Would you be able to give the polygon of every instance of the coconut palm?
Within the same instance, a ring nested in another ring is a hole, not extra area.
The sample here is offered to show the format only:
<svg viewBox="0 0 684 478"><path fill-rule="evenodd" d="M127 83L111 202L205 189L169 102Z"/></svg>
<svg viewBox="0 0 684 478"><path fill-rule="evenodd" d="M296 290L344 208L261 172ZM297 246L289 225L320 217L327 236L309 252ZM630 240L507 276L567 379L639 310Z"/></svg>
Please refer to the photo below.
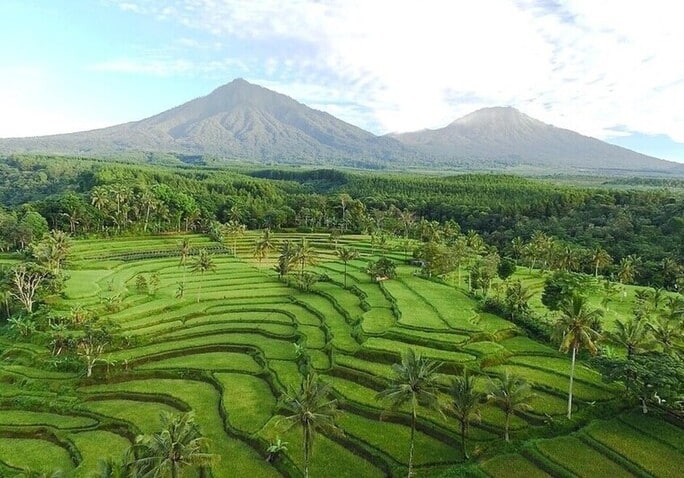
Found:
<svg viewBox="0 0 684 478"><path fill-rule="evenodd" d="M389 401L389 409L393 412L408 404L410 408L411 418L411 429L408 468L408 477L412 477L415 432L418 406L441 411L441 407L438 398L438 390L436 380L436 373L441 364L425 358L415 353L413 349L408 349L402 356L401 363L392 365L394 376L390 380L390 384L386 389L378 393L376 399Z"/></svg>
<svg viewBox="0 0 684 478"><path fill-rule="evenodd" d="M129 448L124 454L121 460L116 460L110 457L106 459L100 459L98 462L98 470L93 474L93 478L134 478L136 475L135 458L133 454L133 449Z"/></svg>
<svg viewBox="0 0 684 478"><path fill-rule="evenodd" d="M572 361L570 374L567 417L571 419L572 407L573 383L577 352L583 348L587 349L591 354L595 354L597 350L596 341L600 338L600 334L597 330L600 324L599 320L602 316L602 310L590 308L585 297L575 294L570 300L562 303L559 310L560 314L555 325L555 332L560 341L560 351L565 352L572 351Z"/></svg>
<svg viewBox="0 0 684 478"><path fill-rule="evenodd" d="M293 262L300 264L300 276L303 277L306 265L314 266L317 262L316 256L315 249L311 246L306 238L302 238L301 242L295 249L293 258Z"/></svg>
<svg viewBox="0 0 684 478"><path fill-rule="evenodd" d="M599 270L603 269L608 266L612 263L612 258L602 247L597 247L592 251L591 260L594 267L595 272L595 276L597 279Z"/></svg>
<svg viewBox="0 0 684 478"><path fill-rule="evenodd" d="M398 211L398 218L403 228L403 235L404 239L407 239L409 234L410 228L416 223L416 218L414 213L406 209Z"/></svg>
<svg viewBox="0 0 684 478"><path fill-rule="evenodd" d="M270 229L268 228L264 230L261 239L255 242L254 253L254 257L258 258L259 262L260 262L267 257L269 253L275 246Z"/></svg>
<svg viewBox="0 0 684 478"><path fill-rule="evenodd" d="M191 272L199 272L201 275L197 299L197 302L200 302L200 298L202 289L202 283L205 272L210 271L215 271L216 267L213 261L213 256L208 253L205 249L201 249L195 259L191 267Z"/></svg>
<svg viewBox="0 0 684 478"><path fill-rule="evenodd" d="M347 288L347 264L351 261L357 259L359 255L358 251L352 248L342 247L336 251L338 256L344 265L344 287Z"/></svg>
<svg viewBox="0 0 684 478"><path fill-rule="evenodd" d="M474 382L474 377L469 375L465 369L462 376L453 378L450 390L450 399L451 397L450 409L453 415L460 421L461 443L465 460L469 459L466 444L466 437L468 432L469 424L475 420L480 420L480 411L482 394L475 391Z"/></svg>
<svg viewBox="0 0 684 478"><path fill-rule="evenodd" d="M509 433L510 423L510 418L513 413L523 411L528 411L532 409L529 403L535 394L532 393L531 386L524 378L511 374L506 370L502 378L498 378L490 382L487 397L490 401L494 403L502 409L505 415L505 430L504 437L506 442L510 441Z"/></svg>
<svg viewBox="0 0 684 478"><path fill-rule="evenodd" d="M636 318L632 318L628 320L621 320L619 319L615 321L615 329L612 331L606 331L605 336L606 340L612 344L624 347L627 351L627 357L631 358L633 354L648 350L653 347L653 341L647 324L644 320L640 320Z"/></svg>
<svg viewBox="0 0 684 478"><path fill-rule="evenodd" d="M341 433L335 424L335 420L339 413L337 406L337 400L330 397L332 390L330 386L320 381L315 373L309 373L303 378L298 392L289 391L285 396L283 405L290 414L282 419L288 423L288 429L294 426L300 426L303 434L304 456L304 477L309 478L309 464L312 446L315 436L318 432L331 433Z"/></svg>
<svg viewBox="0 0 684 478"><path fill-rule="evenodd" d="M232 237L232 250L233 256L236 256L236 248L237 238L244 235L247 227L236 220L231 220L226 224L226 228L228 235Z"/></svg>
<svg viewBox="0 0 684 478"><path fill-rule="evenodd" d="M188 238L184 238L178 245L180 258L179 267L183 267L186 266L189 255L190 257L191 249L190 242Z"/></svg>
<svg viewBox="0 0 684 478"><path fill-rule="evenodd" d="M671 353L677 342L684 338L684 331L681 324L665 315L660 315L647 324L648 329L652 332L653 336L657 343L661 345L664 352L667 353Z"/></svg>
<svg viewBox="0 0 684 478"><path fill-rule="evenodd" d="M618 269L617 276L621 284L626 284L631 283L634 279L636 275L637 271L636 269L640 259L634 255L630 255L621 259Z"/></svg>
<svg viewBox="0 0 684 478"><path fill-rule="evenodd" d="M135 447L139 450L138 456L141 456L135 462L140 476L153 478L180 478L185 468L194 468L210 466L218 457L208 452L207 439L203 437L196 423L192 412L176 415L163 411L160 416L162 428L160 432L149 435L137 436Z"/></svg>

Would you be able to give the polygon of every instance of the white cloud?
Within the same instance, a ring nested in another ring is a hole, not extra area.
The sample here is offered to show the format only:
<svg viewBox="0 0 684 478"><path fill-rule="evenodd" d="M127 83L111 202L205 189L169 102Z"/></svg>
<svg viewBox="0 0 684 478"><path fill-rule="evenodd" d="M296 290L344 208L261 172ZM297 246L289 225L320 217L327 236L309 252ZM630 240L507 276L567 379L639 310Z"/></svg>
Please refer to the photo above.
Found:
<svg viewBox="0 0 684 478"><path fill-rule="evenodd" d="M342 89L349 103L371 108L374 118L367 120L383 131L406 130L441 126L477 107L502 104L515 106L545 121L602 138L616 125L623 124L627 129L649 133L665 133L680 141L684 140L684 97L684 42L678 4L665 0L643 2L568 0L554 6L554 2L487 0L477 2L364 0L327 2L307 1L174 0L163 4L145 0L137 1L136 10L212 34L224 40L230 36L244 42L293 41L311 47L306 52L316 72L308 71L294 49L289 56L262 58L264 72L273 75L274 82L283 77L280 68L289 69L288 77L304 84L317 75L327 90ZM337 113L344 117L344 107L337 106ZM356 106L348 111L358 118ZM118 4L125 9L130 1ZM293 63L300 71L292 72Z"/></svg>

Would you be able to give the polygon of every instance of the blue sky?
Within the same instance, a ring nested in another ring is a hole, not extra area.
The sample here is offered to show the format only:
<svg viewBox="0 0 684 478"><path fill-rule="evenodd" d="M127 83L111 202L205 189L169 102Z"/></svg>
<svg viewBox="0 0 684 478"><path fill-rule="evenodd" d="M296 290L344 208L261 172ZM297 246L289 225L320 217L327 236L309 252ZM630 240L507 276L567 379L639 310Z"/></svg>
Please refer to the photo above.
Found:
<svg viewBox="0 0 684 478"><path fill-rule="evenodd" d="M684 37L678 3L666 0L636 1L601 0L482 0L477 2L376 0L315 1L309 0L1 0L0 5L0 62L2 69L0 80L0 137L42 135L102 127L143 118L205 94L239 76L267 87L378 134L440 127L476 109L489 106L513 106L539 120L659 157L684 162Z"/></svg>

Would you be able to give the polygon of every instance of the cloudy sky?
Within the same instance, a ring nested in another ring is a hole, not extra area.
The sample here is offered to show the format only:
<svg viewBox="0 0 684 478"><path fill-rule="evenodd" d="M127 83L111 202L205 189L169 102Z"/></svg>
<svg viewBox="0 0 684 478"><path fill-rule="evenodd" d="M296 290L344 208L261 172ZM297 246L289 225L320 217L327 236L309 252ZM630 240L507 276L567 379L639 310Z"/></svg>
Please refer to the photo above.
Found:
<svg viewBox="0 0 684 478"><path fill-rule="evenodd" d="M477 0L357 0L1 0L0 5L0 137L40 135L91 129L144 118L204 94L239 76L272 89L378 134L440 127L476 109L489 106L513 106L536 119L666 159L684 161L684 29L681 25L681 4L675 0Z"/></svg>

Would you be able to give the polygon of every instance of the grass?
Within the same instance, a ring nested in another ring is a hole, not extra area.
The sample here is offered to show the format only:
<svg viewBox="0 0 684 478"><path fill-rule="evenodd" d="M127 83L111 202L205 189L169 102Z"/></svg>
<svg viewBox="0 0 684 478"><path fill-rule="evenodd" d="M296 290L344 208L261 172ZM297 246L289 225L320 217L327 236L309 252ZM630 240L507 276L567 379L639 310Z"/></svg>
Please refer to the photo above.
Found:
<svg viewBox="0 0 684 478"><path fill-rule="evenodd" d="M517 334L512 323L495 315L477 312L478 302L459 287L414 276L415 268L400 263L396 279L375 283L364 270L369 259L376 258L366 237L343 236L338 243L358 249L363 257L347 264L349 290L343 287L343 265L337 258L327 234L307 235L321 260L315 271L328 275L332 281L315 283L311 292L302 292L279 281L271 269L277 258L275 250L260 264L250 252L258 232L237 239L238 258L222 253L214 255L217 271L200 276L178 267L177 246L182 237L189 238L193 248L220 246L199 235L137 237L74 241L65 294L54 306L62 313L79 304L121 327L116 333L134 338L133 345L106 353L117 362L109 384L103 377L86 382L77 374L44 370L41 363L50 354L44 345L17 343L0 338L0 346L16 363L0 360L0 396L5 401L0 413L0 429L29 435L42 426L72 442L85 460L76 469L64 448L43 440L0 438L0 461L27 460L16 466L50 469L61 465L69 476L88 477L100 456L119 456L129 442L104 425L114 420L133 434L158 432L158 413L193 409L201 429L222 459L213 469L213 476L281 477L245 436L273 442L278 436L288 442L288 455L299 468L302 464L301 430L286 430L278 416L277 395L300 386L302 374L294 343L304 344L312 366L343 400L340 423L345 435L315 438L311 476L400 476L405 473L409 432L407 407L394 416L384 414L387 404L374 398L392 374L392 365L409 346L432 360L446 362L438 378L445 404L448 384L464 365L477 372L476 387L482 392L488 375L497 376L507 369L528 379L536 387L532 415L513 416L511 423L513 440L556 433L565 429L556 417L565 413L570 360L553 347ZM535 441L532 456L579 476L591 476L589 463L596 464L597 476L624 476L625 465L611 449L657 476L668 476L671 464L684 453L682 430L657 418L634 413L609 422L597 422L576 435ZM500 409L486 404L482 410L482 423L471 427L469 445L474 456L487 456L480 469L491 476L549 476L523 455L510 453L522 444L501 445L504 416ZM420 407L416 451L419 476L435 476L461 460L457 421ZM610 400L621 392L602 383L597 373L578 364L575 385L578 409L589 407L583 401ZM38 400L74 407L70 412L24 411L9 400ZM136 275L158 273L160 286L153 296L135 290ZM516 275L540 293L544 276L518 268ZM634 288L628 288L625 302L612 303L609 316L626 313L633 304ZM120 293L121 310L114 312L105 309L104 298ZM11 442L34 455L7 458ZM174 298L179 281L185 280L185 298ZM276 234L277 240L305 237L301 234ZM36 452L42 445L46 450L44 457ZM90 411L96 419L77 413ZM535 296L533 306L543 313ZM403 253L392 253L395 258L403 260ZM508 453L490 459L492 453ZM80 385L77 392L63 393ZM201 285L201 302L196 300Z"/></svg>
<svg viewBox="0 0 684 478"><path fill-rule="evenodd" d="M407 464L408 460L410 428L398 424L373 420L349 413L345 413L339 420L339 426L348 434L363 440L373 447L383 451L402 464ZM418 431L415 438L415 463L419 465L440 462L456 462L461 460L461 452L458 447L453 444L447 444L430 437Z"/></svg>
<svg viewBox="0 0 684 478"><path fill-rule="evenodd" d="M550 475L522 456L517 454L504 454L487 460L481 464L481 469L486 472L489 476L496 477L510 477L515 476L529 478L550 478Z"/></svg>
<svg viewBox="0 0 684 478"><path fill-rule="evenodd" d="M225 373L218 373L214 375L224 388L223 397L223 407L227 410L229 423L236 428L247 433L256 433L266 424L274 412L276 400L267 384L259 378L243 374Z"/></svg>
<svg viewBox="0 0 684 478"><path fill-rule="evenodd" d="M366 477L370 478L386 476L382 470L324 435L318 434L315 438L312 450L310 469L310 476L350 478ZM288 443L287 455L293 460L300 470L303 470L303 447L301 430L295 427L287 429L287 424L280 416L275 416L260 435L270 442L274 442L279 437Z"/></svg>
<svg viewBox="0 0 684 478"><path fill-rule="evenodd" d="M75 476L80 477L88 477L92 476L92 470L97 469L98 461L112 458L116 460L120 459L124 452L131 444L127 439L119 435L109 432L100 430L72 434L69 438L79 451L83 460L76 469Z"/></svg>
<svg viewBox="0 0 684 478"><path fill-rule="evenodd" d="M240 371L254 374L259 373L262 369L255 361L253 357L244 353L226 352L209 352L169 358L141 365L138 368L142 370L149 369L178 369L182 368L208 370L223 370Z"/></svg>
<svg viewBox="0 0 684 478"><path fill-rule="evenodd" d="M0 410L0 426L9 427L46 426L64 430L73 429L89 428L97 425L97 422L91 418L72 415L61 415L43 412L18 410Z"/></svg>
<svg viewBox="0 0 684 478"><path fill-rule="evenodd" d="M644 434L617 420L601 422L594 422L586 429L589 436L627 458L655 476L669 477L680 476L682 469L682 452L670 446L655 440L644 439ZM684 438L684 431L681 437Z"/></svg>
<svg viewBox="0 0 684 478"><path fill-rule="evenodd" d="M628 471L573 436L557 437L551 440L542 440L536 443L536 447L543 455L560 464L578 476L584 478L593 478L598 476L616 478L628 478L634 476Z"/></svg>
<svg viewBox="0 0 684 478"><path fill-rule="evenodd" d="M158 418L163 411L171 413L180 413L180 411L170 406L163 403L152 401L143 401L123 399L108 399L104 400L94 400L88 401L81 405L84 409L97 413L103 416L119 419L133 424L142 433L152 433L158 429Z"/></svg>
<svg viewBox="0 0 684 478"><path fill-rule="evenodd" d="M53 472L51 471L60 470L65 473L69 473L73 471L75 467L66 449L46 440L23 438L4 438L0 437L0 461L12 467L24 470L29 469L36 471Z"/></svg>

